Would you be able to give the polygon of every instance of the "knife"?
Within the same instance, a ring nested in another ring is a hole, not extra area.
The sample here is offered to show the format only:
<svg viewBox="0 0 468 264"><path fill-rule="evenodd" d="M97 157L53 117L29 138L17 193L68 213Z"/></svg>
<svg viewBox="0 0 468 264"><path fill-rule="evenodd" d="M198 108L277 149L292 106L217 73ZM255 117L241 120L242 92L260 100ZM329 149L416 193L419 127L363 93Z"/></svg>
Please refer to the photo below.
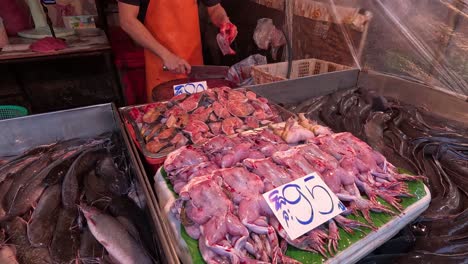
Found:
<svg viewBox="0 0 468 264"><path fill-rule="evenodd" d="M193 65L191 68L191 73L187 76L191 79L226 79L228 74L229 68L228 66L221 66L201 65Z"/></svg>
<svg viewBox="0 0 468 264"><path fill-rule="evenodd" d="M47 6L45 5L55 4L56 1L54 0L41 0L40 2L43 8L46 18L46 20L53 38L56 38L56 35L53 26L52 22L49 15Z"/></svg>

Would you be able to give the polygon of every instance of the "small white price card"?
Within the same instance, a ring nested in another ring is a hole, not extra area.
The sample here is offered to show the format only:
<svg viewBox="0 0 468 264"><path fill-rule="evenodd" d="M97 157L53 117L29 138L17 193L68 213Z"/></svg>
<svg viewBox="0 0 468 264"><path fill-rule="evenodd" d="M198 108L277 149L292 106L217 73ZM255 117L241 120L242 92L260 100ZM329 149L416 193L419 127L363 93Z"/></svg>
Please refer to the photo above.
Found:
<svg viewBox="0 0 468 264"><path fill-rule="evenodd" d="M207 82L205 81L201 81L203 82L196 82L183 84L175 85L173 87L174 91L174 95L185 94L191 94L198 93L204 91L208 89Z"/></svg>
<svg viewBox="0 0 468 264"><path fill-rule="evenodd" d="M316 173L312 173L304 177L283 185L263 194L264 198L291 239L295 239L317 227L323 223L344 212L346 208L343 204Z"/></svg>

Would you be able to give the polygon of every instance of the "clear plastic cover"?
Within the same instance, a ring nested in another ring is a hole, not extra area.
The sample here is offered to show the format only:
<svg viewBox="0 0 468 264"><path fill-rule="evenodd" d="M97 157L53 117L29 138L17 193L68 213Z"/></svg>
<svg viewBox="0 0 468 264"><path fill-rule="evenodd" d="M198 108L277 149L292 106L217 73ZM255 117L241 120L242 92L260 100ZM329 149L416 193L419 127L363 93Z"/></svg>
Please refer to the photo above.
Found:
<svg viewBox="0 0 468 264"><path fill-rule="evenodd" d="M365 69L369 69L418 81L456 93L468 95L468 2L463 0L310 0L276 1L272 0L255 0L257 3L287 12L288 8L293 10L292 19L285 18L286 24L285 28L292 37L293 59L314 58Z"/></svg>
<svg viewBox="0 0 468 264"><path fill-rule="evenodd" d="M435 86L447 89L456 93L468 94L468 5L466 1L456 0L377 0L373 1L363 0L329 0L332 6L349 6L362 8L371 14L372 18L369 22L366 44L359 62L359 66L382 72L413 79ZM348 24L343 24L342 28L344 35L350 35L352 30ZM359 50L353 43L352 47L354 54ZM339 12L334 12L337 20L341 19Z"/></svg>

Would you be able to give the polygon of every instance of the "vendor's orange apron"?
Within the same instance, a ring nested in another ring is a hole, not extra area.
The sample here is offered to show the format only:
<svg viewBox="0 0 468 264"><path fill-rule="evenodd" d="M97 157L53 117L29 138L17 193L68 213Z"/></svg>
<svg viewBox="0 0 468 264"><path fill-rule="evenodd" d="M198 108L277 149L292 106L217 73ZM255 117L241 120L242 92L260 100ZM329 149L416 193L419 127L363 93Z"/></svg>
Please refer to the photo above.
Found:
<svg viewBox="0 0 468 264"><path fill-rule="evenodd" d="M153 36L164 46L170 51L176 55L184 59L191 65L203 65L202 48L199 23L197 0L150 0L145 21L145 25ZM163 61L156 55L145 49L146 78L147 100L152 102L152 89L159 84L176 79L185 77L187 76L174 74L170 72L163 71Z"/></svg>

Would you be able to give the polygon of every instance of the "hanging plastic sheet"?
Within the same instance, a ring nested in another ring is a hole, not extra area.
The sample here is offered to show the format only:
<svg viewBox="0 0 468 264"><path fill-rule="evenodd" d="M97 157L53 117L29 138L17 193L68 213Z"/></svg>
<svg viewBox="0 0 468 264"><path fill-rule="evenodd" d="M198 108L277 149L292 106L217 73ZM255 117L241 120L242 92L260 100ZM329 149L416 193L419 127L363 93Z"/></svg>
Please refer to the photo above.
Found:
<svg viewBox="0 0 468 264"><path fill-rule="evenodd" d="M358 7L372 15L372 20L369 24L366 43L358 62L362 67L407 78L418 81L456 93L468 95L468 2L461 0L377 0L373 1L359 0L328 0L332 8L334 19L339 21L347 19L339 12L339 7ZM351 53L360 54L360 48L351 42L353 29L352 24L342 23L341 28L345 39L350 43Z"/></svg>
<svg viewBox="0 0 468 264"><path fill-rule="evenodd" d="M293 59L315 58L349 66L373 70L425 83L454 93L468 95L468 1L461 0L344 0L253 0L259 4L278 10L286 10L289 6L293 11L293 19L284 19L291 22L285 25L286 31L292 31Z"/></svg>
<svg viewBox="0 0 468 264"><path fill-rule="evenodd" d="M301 0L255 0L255 2L273 9L283 10L285 15L284 22L285 20L284 30L291 41L293 57L294 60L314 58L353 67L359 66L360 56L365 44L367 29L372 15L358 7L333 6L328 0L319 1ZM343 34L341 23L348 24L350 30L348 35ZM341 18L339 21L335 19L334 9ZM356 48L355 55L351 52ZM349 40L344 38L349 36Z"/></svg>
<svg viewBox="0 0 468 264"><path fill-rule="evenodd" d="M468 2L459 0L376 0L372 1L360 0L328 0L333 7L341 6L360 7L372 13L372 20L369 25L366 45L359 62L362 67L428 84L451 93L468 96ZM467 167L468 156L466 155L467 137L466 129L459 130L460 134L447 130L442 133L437 132L439 126L443 129L448 128L440 123L436 124L424 123L429 129L427 134L412 134L420 138L400 144L401 148L408 146L413 147L411 161L420 158L422 166L429 178L429 185L434 196L429 209L415 222L409 228L410 232L396 237L400 244L407 244L407 249L395 250L397 247L387 245L387 249L382 248L362 261L362 263L466 263L468 259L467 239L468 229L467 223L468 211L466 187ZM342 32L348 40L351 30L348 25L342 24ZM339 20L341 15L335 9L332 14ZM349 45L352 53L358 49L353 45ZM461 171L457 171L453 164L460 165ZM404 128L395 131L405 135ZM429 139L429 145L422 143L425 138ZM405 105L398 108L407 111ZM400 115L397 123L402 124ZM414 124L408 128L417 128ZM456 156L450 156L454 153L460 153ZM424 119L414 118L414 121ZM451 138L456 133L456 139ZM425 97L422 91L420 96Z"/></svg>

